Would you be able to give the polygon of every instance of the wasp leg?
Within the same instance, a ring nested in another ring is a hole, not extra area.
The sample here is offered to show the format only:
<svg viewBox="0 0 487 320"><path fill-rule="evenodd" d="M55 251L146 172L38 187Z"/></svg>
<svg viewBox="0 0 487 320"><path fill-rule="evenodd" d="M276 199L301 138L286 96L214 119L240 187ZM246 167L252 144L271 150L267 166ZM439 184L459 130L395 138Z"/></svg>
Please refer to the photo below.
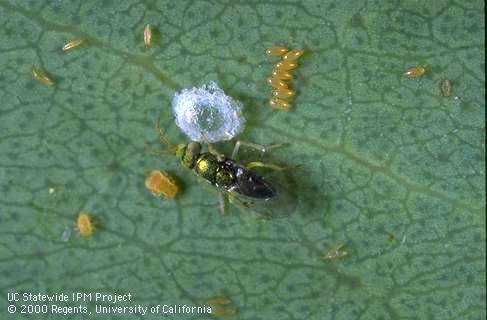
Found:
<svg viewBox="0 0 487 320"><path fill-rule="evenodd" d="M221 216L224 216L226 211L226 204L227 200L221 192L219 195L219 208Z"/></svg>
<svg viewBox="0 0 487 320"><path fill-rule="evenodd" d="M234 147L231 158L234 160L239 150L241 145L244 146L261 151L262 153L266 153L272 149L285 146L287 144L274 144L266 146L248 142L237 140L237 141Z"/></svg>
<svg viewBox="0 0 487 320"><path fill-rule="evenodd" d="M239 198L236 194L232 193L227 193L227 197L225 198L228 202L228 204L236 207L240 209L251 209L255 204L251 202L247 202ZM257 212L259 213L259 217L260 219L269 220L272 218L272 214L268 212Z"/></svg>
<svg viewBox="0 0 487 320"><path fill-rule="evenodd" d="M277 171L281 171L286 170L291 168L289 167L285 167L270 163L266 163L259 161L254 161L246 164L246 168L250 169L253 168L268 168Z"/></svg>
<svg viewBox="0 0 487 320"><path fill-rule="evenodd" d="M216 156L217 158L217 160L221 161L226 157L216 149L212 144L208 143L208 152Z"/></svg>
<svg viewBox="0 0 487 320"><path fill-rule="evenodd" d="M247 209L252 207L252 203L246 202L238 198L235 194L229 193L228 194L228 200L229 204L231 204L242 209Z"/></svg>
<svg viewBox="0 0 487 320"><path fill-rule="evenodd" d="M155 128L159 135L159 137L160 143L167 146L167 149L155 149L151 148L146 142L145 147L146 151L156 155L163 155L174 154L176 149L176 148L169 140L163 129L160 126L160 117L158 117L156 121Z"/></svg>
<svg viewBox="0 0 487 320"><path fill-rule="evenodd" d="M282 166L271 163L266 163L259 161L254 161L247 163L246 168L250 169L253 168L268 168L277 171L281 171L294 169L298 169L302 166L300 165L286 166Z"/></svg>
<svg viewBox="0 0 487 320"><path fill-rule="evenodd" d="M208 152L214 155L217 155L222 154L212 145L214 144L209 143L207 144L208 150Z"/></svg>

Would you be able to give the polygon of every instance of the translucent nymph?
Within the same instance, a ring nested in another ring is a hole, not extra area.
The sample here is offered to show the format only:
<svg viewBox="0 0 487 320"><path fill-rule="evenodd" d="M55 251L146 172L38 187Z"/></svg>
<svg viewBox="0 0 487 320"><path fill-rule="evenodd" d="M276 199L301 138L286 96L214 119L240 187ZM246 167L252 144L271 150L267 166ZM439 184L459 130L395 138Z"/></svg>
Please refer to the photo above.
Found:
<svg viewBox="0 0 487 320"><path fill-rule="evenodd" d="M403 72L403 76L415 78L415 77L419 77L423 76L426 72L426 70L425 68L421 66L416 66L418 67L413 67Z"/></svg>
<svg viewBox="0 0 487 320"><path fill-rule="evenodd" d="M452 95L453 93L453 85L452 81L448 79L445 79L441 81L440 86L441 94L446 97L448 97Z"/></svg>
<svg viewBox="0 0 487 320"><path fill-rule="evenodd" d="M151 47L152 43L152 29L150 25L148 24L147 24L144 29L144 33L143 31L144 37L144 43L146 48L147 48Z"/></svg>
<svg viewBox="0 0 487 320"><path fill-rule="evenodd" d="M215 82L209 82L211 84L182 90L176 94L172 102L175 121L178 127L193 141L209 143L213 143L219 141L230 140L243 130L245 122L242 112L242 104L238 101L227 95L218 86Z"/></svg>
<svg viewBox="0 0 487 320"><path fill-rule="evenodd" d="M80 47L84 44L84 40L82 39L74 39L76 40L72 40L66 43L62 48L63 51L67 51L72 49Z"/></svg>

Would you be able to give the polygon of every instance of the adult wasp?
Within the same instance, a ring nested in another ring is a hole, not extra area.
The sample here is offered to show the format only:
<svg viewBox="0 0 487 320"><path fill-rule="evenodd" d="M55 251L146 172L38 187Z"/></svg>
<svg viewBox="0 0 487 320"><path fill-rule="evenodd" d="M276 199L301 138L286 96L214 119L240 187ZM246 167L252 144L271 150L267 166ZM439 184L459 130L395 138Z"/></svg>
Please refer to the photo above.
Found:
<svg viewBox="0 0 487 320"><path fill-rule="evenodd" d="M265 152L284 145L279 144L264 146L246 142L238 141L233 150L232 155L228 157L215 151L211 145L208 145L208 150L204 152L202 144L192 141L188 143L175 145L171 143L160 126L158 118L156 125L156 129L158 132L161 143L168 147L163 150L151 150L153 154L163 155L165 154L174 155L180 158L182 166L193 171L199 177L217 189L222 195L226 195L229 202L243 208L252 208L268 217L273 216L272 210L260 210L259 208L268 208L271 203L279 198L279 203L283 204L286 193L268 180L257 173L257 170L267 169L275 171L282 171L286 168L273 164L269 164L259 161L250 162L245 165L235 160L235 158L241 146L245 146ZM225 209L225 197L220 197L220 210L223 215Z"/></svg>

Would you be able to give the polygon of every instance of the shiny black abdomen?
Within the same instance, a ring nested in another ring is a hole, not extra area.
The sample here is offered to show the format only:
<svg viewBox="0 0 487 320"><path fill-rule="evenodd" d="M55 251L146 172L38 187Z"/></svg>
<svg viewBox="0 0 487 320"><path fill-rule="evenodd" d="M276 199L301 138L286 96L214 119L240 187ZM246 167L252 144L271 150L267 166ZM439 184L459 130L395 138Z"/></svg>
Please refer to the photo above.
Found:
<svg viewBox="0 0 487 320"><path fill-rule="evenodd" d="M252 171L246 168L239 165L232 160L226 159L227 163L229 161L233 163L234 170L234 174L236 178L236 182L233 190L245 196L253 198L266 200L275 197L277 194L273 187L261 177L256 174Z"/></svg>

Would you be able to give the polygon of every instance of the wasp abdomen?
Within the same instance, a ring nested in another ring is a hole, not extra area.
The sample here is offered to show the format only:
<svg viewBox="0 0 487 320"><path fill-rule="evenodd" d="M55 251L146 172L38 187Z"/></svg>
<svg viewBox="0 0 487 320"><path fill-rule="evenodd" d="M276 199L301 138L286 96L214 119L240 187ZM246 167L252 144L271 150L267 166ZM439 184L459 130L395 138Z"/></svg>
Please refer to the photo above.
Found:
<svg viewBox="0 0 487 320"><path fill-rule="evenodd" d="M252 172L244 169L240 167L237 171L237 183L238 187L237 191L242 194L248 197L263 199L267 200L276 196L277 195L274 189L262 178L256 175Z"/></svg>
<svg viewBox="0 0 487 320"><path fill-rule="evenodd" d="M199 155L194 168L196 174L217 187L222 188L228 191L232 191L251 198L267 200L276 196L277 194L271 185L267 183L264 179L231 159L227 158L220 159L216 156L210 153L204 153Z"/></svg>

